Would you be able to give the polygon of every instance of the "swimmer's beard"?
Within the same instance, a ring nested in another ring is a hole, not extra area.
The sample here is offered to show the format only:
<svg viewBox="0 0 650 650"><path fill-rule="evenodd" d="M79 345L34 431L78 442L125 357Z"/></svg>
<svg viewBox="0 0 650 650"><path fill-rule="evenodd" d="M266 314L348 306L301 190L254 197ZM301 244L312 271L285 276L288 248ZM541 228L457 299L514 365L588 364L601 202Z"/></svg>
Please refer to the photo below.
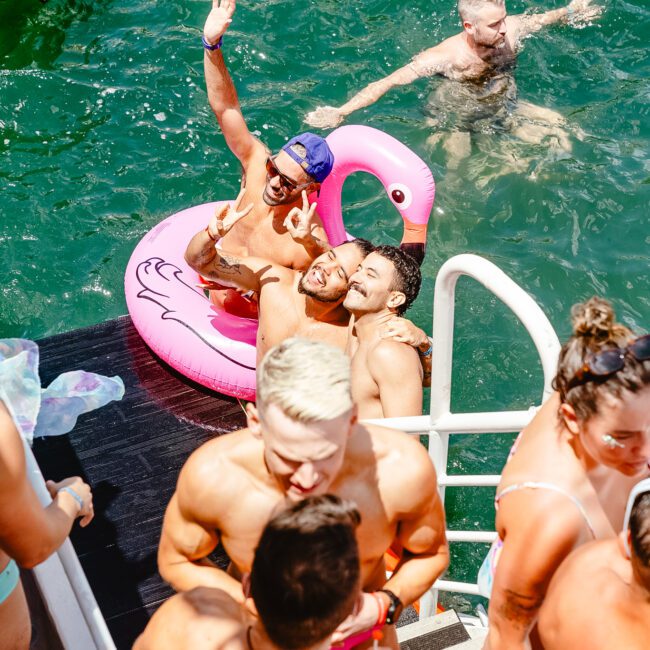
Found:
<svg viewBox="0 0 650 650"><path fill-rule="evenodd" d="M347 290L342 293L338 296L322 296L316 292L306 288L303 285L303 280L305 276L309 271L303 273L298 284L298 292L320 302L325 303L334 303L339 301L347 292Z"/></svg>

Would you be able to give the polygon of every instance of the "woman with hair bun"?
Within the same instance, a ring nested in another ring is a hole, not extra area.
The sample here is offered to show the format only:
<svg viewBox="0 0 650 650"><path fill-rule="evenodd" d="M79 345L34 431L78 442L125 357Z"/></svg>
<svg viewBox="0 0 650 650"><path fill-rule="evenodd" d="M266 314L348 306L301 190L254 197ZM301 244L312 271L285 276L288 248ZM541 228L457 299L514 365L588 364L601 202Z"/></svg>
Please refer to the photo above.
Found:
<svg viewBox="0 0 650 650"><path fill-rule="evenodd" d="M614 538L621 530L628 493L635 483L649 474L650 444L650 335L638 336L616 321L612 306L605 300L595 297L572 308L573 335L561 350L554 386L556 390L520 435L505 466L495 497L497 538L479 572L479 588L482 594L491 598L489 610L489 633L484 648L509 650L541 647L534 626L550 580L564 558L576 547L593 539Z"/></svg>

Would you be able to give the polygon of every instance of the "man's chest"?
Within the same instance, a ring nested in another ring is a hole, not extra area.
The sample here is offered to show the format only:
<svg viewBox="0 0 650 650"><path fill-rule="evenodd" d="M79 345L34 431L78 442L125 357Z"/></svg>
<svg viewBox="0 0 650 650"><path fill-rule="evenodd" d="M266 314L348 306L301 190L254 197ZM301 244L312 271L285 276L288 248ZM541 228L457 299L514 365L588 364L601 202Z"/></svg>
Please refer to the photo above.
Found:
<svg viewBox="0 0 650 650"><path fill-rule="evenodd" d="M260 257L289 268L306 268L310 260L303 246L295 242L284 228L274 225L272 213L262 209L259 213L254 212L250 215L250 220L247 224L248 216L237 223L222 241L224 250L243 256Z"/></svg>

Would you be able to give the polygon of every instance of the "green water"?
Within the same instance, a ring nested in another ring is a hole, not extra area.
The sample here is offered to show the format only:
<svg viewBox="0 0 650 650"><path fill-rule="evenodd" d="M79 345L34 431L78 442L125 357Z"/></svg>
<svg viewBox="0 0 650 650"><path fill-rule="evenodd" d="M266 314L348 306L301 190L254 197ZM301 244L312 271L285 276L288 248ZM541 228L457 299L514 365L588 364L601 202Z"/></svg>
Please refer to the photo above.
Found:
<svg viewBox="0 0 650 650"><path fill-rule="evenodd" d="M125 314L123 272L135 243L152 227L169 214L194 204L236 195L239 168L219 134L203 88L200 30L210 5L209 1L78 0L0 1L0 241L4 250L0 277L0 336L43 337ZM447 171L444 150L425 145L432 130L424 124L423 107L437 80L421 80L409 88L396 90L349 121L380 127L406 143L428 162L438 183L422 292L411 317L429 330L433 283L439 265L455 253L476 252L495 262L536 298L563 339L568 334L569 305L596 292L611 297L626 324L645 330L650 320L648 207L650 203L648 41L650 10L648 0L612 1L597 25L580 30L556 25L528 39L515 69L519 98L557 110L585 134L581 141L574 138L572 154L556 154L545 145L527 145L502 132L477 135L471 154L456 171ZM302 116L319 104L342 104L353 91L402 65L417 52L460 29L453 2L420 0L403 3L367 0L269 1L240 3L224 47L249 127L274 149L303 128ZM469 279L459 282L454 377L454 409L478 410L528 406L541 392L539 367L532 344L512 316ZM358 174L345 183L344 216L351 231L395 244L401 238L401 223L375 179ZM499 472L511 437L487 441L469 435L457 441L450 456L454 470ZM448 490L448 515L452 526L492 527L493 519L489 490ZM462 560L451 569L454 578L474 578L481 549L453 549ZM512 14L537 6L520 0L508 4ZM512 171L506 160L519 160L520 169ZM562 6L554 0L543 8Z"/></svg>

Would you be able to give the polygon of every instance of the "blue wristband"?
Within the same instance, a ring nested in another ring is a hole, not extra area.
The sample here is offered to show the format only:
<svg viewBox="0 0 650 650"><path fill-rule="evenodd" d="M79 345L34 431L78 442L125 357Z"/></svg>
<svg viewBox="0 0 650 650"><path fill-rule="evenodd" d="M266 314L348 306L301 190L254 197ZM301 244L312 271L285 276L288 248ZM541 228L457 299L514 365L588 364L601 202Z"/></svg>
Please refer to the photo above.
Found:
<svg viewBox="0 0 650 650"><path fill-rule="evenodd" d="M432 355L432 343L430 343L429 347L425 352L421 352L418 348L418 352L419 356L426 358Z"/></svg>
<svg viewBox="0 0 650 650"><path fill-rule="evenodd" d="M78 504L81 512L84 506L84 502L82 498L75 490L68 486L67 486L60 489L59 492L65 492L71 495Z"/></svg>
<svg viewBox="0 0 650 650"><path fill-rule="evenodd" d="M204 35L202 35L202 41L204 49L211 51L215 51L220 49L222 46L222 38L224 37L220 37L216 44L213 45L209 43L206 39Z"/></svg>

